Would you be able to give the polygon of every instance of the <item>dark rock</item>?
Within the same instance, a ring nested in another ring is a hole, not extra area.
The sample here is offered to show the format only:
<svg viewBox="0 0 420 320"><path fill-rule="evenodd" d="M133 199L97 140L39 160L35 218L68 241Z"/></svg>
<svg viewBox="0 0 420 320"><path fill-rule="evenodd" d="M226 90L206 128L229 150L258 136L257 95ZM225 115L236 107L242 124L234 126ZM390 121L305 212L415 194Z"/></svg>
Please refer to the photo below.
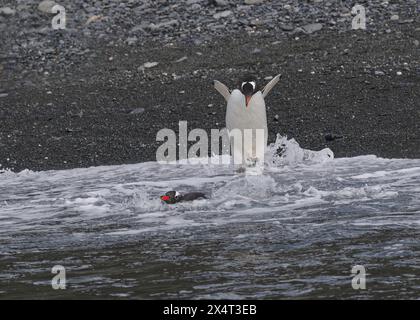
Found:
<svg viewBox="0 0 420 320"><path fill-rule="evenodd" d="M324 137L326 141L333 141L338 139L342 139L343 137L344 136L333 133L327 133Z"/></svg>

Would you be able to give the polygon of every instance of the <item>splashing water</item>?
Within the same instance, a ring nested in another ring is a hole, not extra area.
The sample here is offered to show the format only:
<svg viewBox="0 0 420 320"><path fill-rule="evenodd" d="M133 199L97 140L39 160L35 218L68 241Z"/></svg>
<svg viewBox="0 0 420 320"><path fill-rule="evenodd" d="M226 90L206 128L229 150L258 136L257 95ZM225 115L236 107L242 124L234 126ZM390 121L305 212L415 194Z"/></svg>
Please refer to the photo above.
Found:
<svg viewBox="0 0 420 320"><path fill-rule="evenodd" d="M59 171L33 172L27 170L17 173L7 171L0 175L0 297L17 298L98 297L143 298L274 298L291 297L320 298L417 298L420 287L419 273L420 185L420 160L383 159L372 156L335 159L331 150L311 151L300 148L296 141L279 136L268 151L263 175L236 174L230 165L163 165L153 162L132 165L108 166ZM163 204L158 197L169 190L206 192L209 199L171 205ZM367 290L354 290L351 285L351 268L355 265L364 265L367 271ZM51 267L62 264L67 270L67 290L51 289Z"/></svg>

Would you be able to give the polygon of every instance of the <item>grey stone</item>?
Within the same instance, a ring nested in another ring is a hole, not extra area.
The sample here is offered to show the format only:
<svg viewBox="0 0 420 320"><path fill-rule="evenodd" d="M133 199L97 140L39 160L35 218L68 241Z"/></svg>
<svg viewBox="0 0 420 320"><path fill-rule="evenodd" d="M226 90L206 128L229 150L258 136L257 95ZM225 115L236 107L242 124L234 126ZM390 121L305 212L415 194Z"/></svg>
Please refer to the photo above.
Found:
<svg viewBox="0 0 420 320"><path fill-rule="evenodd" d="M0 15L7 16L11 16L15 14L16 12L15 10L10 8L11 7L4 7L0 8Z"/></svg>
<svg viewBox="0 0 420 320"><path fill-rule="evenodd" d="M156 62L147 62L143 64L143 67L147 69L152 68L158 65L160 63Z"/></svg>
<svg viewBox="0 0 420 320"><path fill-rule="evenodd" d="M225 0L214 0L215 5L220 6L224 6L228 5L228 2Z"/></svg>
<svg viewBox="0 0 420 320"><path fill-rule="evenodd" d="M138 38L136 37L128 37L126 40L127 44L131 46L132 45L134 45L138 40Z"/></svg>
<svg viewBox="0 0 420 320"><path fill-rule="evenodd" d="M222 11L217 13L212 16L216 19L224 18L230 16L233 12L230 10L224 10L226 11Z"/></svg>
<svg viewBox="0 0 420 320"><path fill-rule="evenodd" d="M259 4L263 3L264 0L245 0L244 3L248 5L252 5Z"/></svg>
<svg viewBox="0 0 420 320"><path fill-rule="evenodd" d="M131 111L130 114L140 114L144 112L145 110L146 109L139 107L141 108L137 108Z"/></svg>
<svg viewBox="0 0 420 320"><path fill-rule="evenodd" d="M52 9L57 3L53 1L49 0L45 0L41 2L40 2L38 6L38 10L44 13L52 13Z"/></svg>
<svg viewBox="0 0 420 320"><path fill-rule="evenodd" d="M291 25L287 24L281 24L280 27L283 31L293 31L294 29L295 28Z"/></svg>
<svg viewBox="0 0 420 320"><path fill-rule="evenodd" d="M309 24L302 27L303 31L308 34L310 34L321 30L323 26L321 23L312 23L314 24Z"/></svg>
<svg viewBox="0 0 420 320"><path fill-rule="evenodd" d="M157 30L164 29L170 27L175 26L179 24L178 20L174 19L166 21L156 24L153 23L149 24L148 28L151 30Z"/></svg>

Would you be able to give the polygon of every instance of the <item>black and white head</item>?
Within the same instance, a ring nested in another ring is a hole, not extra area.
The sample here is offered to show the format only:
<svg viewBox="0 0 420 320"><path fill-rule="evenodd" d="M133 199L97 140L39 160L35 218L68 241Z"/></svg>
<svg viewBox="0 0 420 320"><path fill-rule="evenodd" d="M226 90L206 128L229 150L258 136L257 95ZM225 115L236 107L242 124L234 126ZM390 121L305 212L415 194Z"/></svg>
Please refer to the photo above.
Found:
<svg viewBox="0 0 420 320"><path fill-rule="evenodd" d="M259 91L257 85L256 77L250 75L243 78L240 83L240 90L245 97L246 101L246 106L248 106L249 102L254 94Z"/></svg>
<svg viewBox="0 0 420 320"><path fill-rule="evenodd" d="M161 200L169 204L173 204L178 202L182 199L182 195L179 192L175 191L170 191L168 192L164 194L166 195L160 196Z"/></svg>

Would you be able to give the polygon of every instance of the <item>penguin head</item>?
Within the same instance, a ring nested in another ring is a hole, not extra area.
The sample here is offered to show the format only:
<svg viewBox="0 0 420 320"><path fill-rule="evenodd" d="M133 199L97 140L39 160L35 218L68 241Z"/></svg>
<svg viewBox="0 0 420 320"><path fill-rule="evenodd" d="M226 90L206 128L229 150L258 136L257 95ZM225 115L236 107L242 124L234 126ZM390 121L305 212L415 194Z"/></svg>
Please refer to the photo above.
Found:
<svg viewBox="0 0 420 320"><path fill-rule="evenodd" d="M240 81L240 90L245 97L246 101L246 106L248 106L249 102L254 94L258 91L256 78L253 76L248 75Z"/></svg>
<svg viewBox="0 0 420 320"><path fill-rule="evenodd" d="M161 200L169 204L174 204L180 201L182 197L180 193L176 191L168 191L170 192L166 192L165 195L161 196Z"/></svg>

